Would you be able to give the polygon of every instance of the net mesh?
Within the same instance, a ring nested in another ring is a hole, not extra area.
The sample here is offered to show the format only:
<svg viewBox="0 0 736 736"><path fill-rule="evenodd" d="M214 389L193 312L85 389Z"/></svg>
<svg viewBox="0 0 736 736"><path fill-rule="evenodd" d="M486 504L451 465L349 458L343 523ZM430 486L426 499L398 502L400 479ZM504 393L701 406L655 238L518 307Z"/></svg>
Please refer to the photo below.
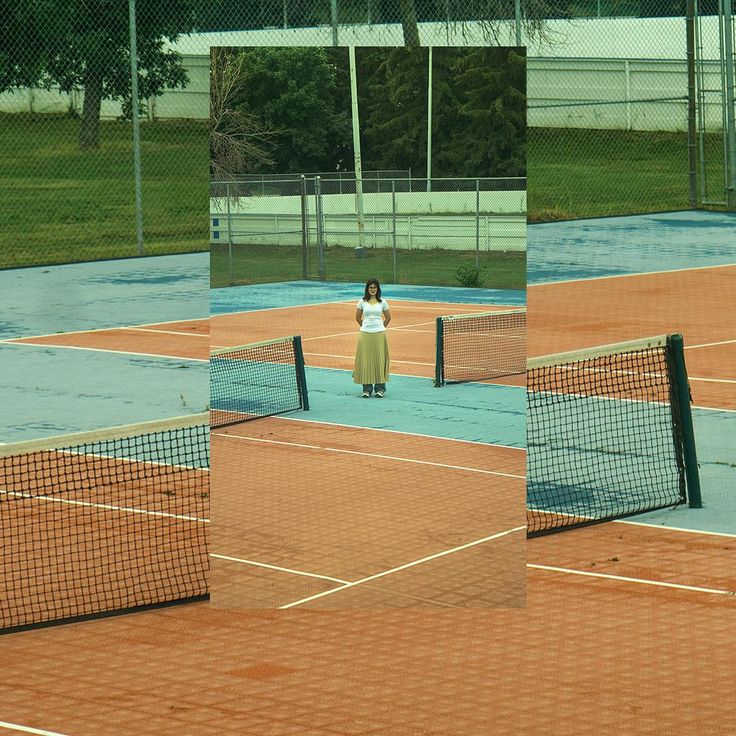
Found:
<svg viewBox="0 0 736 736"><path fill-rule="evenodd" d="M531 360L527 374L527 522L529 536L552 530L620 517L679 504L686 500L682 443L676 394L673 358L666 338L658 338L647 346L621 347L608 354L569 356L558 361Z"/></svg>
<svg viewBox="0 0 736 736"><path fill-rule="evenodd" d="M196 425L188 418L175 425L137 425L104 437L99 432L73 436L73 445L61 438L43 443L21 443L0 448L0 533L3 548L0 557L0 631L27 626L164 603L196 599L208 595L209 431L205 415L198 415Z"/></svg>
<svg viewBox="0 0 736 736"><path fill-rule="evenodd" d="M526 309L440 317L437 321L437 360L435 381L438 385L490 379L502 376L524 373L526 369Z"/></svg>
<svg viewBox="0 0 736 736"><path fill-rule="evenodd" d="M242 346L214 353L210 359L210 422L212 427L220 427L235 423L307 408L306 388L300 337L290 337L284 339Z"/></svg>

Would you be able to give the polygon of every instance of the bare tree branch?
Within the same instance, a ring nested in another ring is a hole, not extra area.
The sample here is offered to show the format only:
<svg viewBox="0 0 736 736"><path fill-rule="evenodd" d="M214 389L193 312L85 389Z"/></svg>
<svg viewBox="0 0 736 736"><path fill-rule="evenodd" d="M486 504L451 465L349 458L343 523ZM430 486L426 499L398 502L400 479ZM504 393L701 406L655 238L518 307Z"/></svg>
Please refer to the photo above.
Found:
<svg viewBox="0 0 736 736"><path fill-rule="evenodd" d="M210 81L210 145L211 177L217 181L233 181L244 174L251 172L256 166L273 163L268 151L273 146L273 137L280 131L265 127L256 116L235 106L245 58L235 50L217 48L212 50Z"/></svg>

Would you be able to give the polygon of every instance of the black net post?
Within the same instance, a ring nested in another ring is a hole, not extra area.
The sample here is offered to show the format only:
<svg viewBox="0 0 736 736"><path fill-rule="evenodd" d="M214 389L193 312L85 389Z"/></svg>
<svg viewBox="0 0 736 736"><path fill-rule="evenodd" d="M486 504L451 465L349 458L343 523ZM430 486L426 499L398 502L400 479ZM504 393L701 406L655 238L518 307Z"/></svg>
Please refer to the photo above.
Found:
<svg viewBox="0 0 736 736"><path fill-rule="evenodd" d="M702 502L694 431L691 408L691 397L684 355L684 342L681 334L668 336L674 364L675 374L675 389L678 397L679 421L681 427L688 497L689 508L702 508Z"/></svg>
<svg viewBox="0 0 736 736"><path fill-rule="evenodd" d="M294 336L293 341L295 360L296 377L301 406L304 411L309 410L309 403L306 379L305 364L302 346L301 336Z"/></svg>
<svg viewBox="0 0 736 736"><path fill-rule="evenodd" d="M436 351L435 372L434 387L440 387L444 385L443 367L444 365L444 325L442 317L438 317L436 320Z"/></svg>

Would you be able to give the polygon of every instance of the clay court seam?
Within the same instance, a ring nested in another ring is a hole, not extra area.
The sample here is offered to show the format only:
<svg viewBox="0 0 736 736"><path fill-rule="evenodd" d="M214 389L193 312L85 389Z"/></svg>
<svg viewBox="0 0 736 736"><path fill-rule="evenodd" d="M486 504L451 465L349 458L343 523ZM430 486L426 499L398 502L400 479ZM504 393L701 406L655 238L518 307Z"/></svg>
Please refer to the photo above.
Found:
<svg viewBox="0 0 736 736"><path fill-rule="evenodd" d="M294 447L361 456L370 458L383 459L439 467L447 469L465 471L489 475L493 475L522 480L526 480L526 476L468 467L400 457L335 448L324 447L306 444L235 435L226 435L222 434L221 437L232 439L271 444L289 447Z"/></svg>
<svg viewBox="0 0 736 736"><path fill-rule="evenodd" d="M526 525L502 531L496 534L455 547L443 551L370 576L344 585L279 607L280 610L294 607L358 585L366 583L442 557L465 550L474 546L501 538L520 531L526 531Z"/></svg>
<svg viewBox="0 0 736 736"><path fill-rule="evenodd" d="M214 553L210 553L210 557L227 561L245 564L251 566L259 567L286 573L335 582L344 585L349 584L349 581L325 575L298 570L261 562Z"/></svg>

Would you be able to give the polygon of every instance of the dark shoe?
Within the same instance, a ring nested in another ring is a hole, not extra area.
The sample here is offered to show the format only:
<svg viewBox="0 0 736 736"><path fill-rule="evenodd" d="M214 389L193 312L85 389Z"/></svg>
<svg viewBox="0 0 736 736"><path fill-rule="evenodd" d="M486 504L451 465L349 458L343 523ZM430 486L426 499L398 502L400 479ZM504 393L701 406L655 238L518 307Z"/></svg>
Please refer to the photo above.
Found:
<svg viewBox="0 0 736 736"><path fill-rule="evenodd" d="M362 398L370 398L371 394L368 392L363 392L362 394Z"/></svg>
<svg viewBox="0 0 736 736"><path fill-rule="evenodd" d="M384 392L379 390L375 393L375 397L378 398L383 398L384 396Z"/></svg>

